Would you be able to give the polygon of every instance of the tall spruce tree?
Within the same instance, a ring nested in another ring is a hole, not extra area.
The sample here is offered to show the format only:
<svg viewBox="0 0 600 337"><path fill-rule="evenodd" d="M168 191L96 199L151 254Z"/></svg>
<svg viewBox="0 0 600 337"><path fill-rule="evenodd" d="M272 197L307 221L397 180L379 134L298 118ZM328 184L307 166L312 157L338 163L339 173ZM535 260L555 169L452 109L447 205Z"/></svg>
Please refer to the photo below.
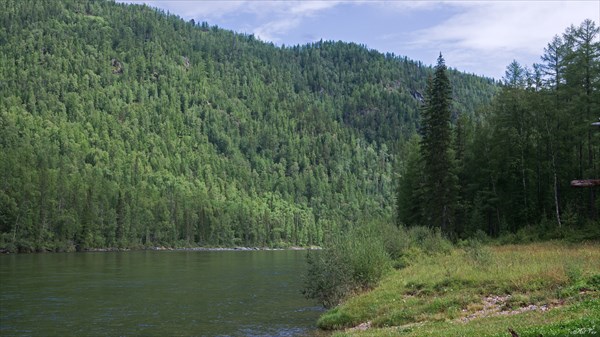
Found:
<svg viewBox="0 0 600 337"><path fill-rule="evenodd" d="M453 215L456 201L457 185L457 179L454 168L453 156L451 152L451 87L444 59L440 52L433 77L428 84L425 100L425 105L422 111L422 130L421 153L424 166L424 199L425 203L422 208L427 225L440 228L445 234L454 232Z"/></svg>

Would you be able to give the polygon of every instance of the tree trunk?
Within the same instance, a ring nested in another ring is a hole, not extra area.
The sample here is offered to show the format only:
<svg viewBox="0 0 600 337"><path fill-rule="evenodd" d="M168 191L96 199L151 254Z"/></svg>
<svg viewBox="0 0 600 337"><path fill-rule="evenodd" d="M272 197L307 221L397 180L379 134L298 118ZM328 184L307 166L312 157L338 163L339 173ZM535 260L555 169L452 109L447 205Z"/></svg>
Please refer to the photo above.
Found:
<svg viewBox="0 0 600 337"><path fill-rule="evenodd" d="M554 173L554 192L555 206L557 222L559 227L559 229L562 225L560 215L559 203L558 194L558 183L556 171L556 170L555 166L553 169ZM553 156L553 164L554 162L554 154Z"/></svg>
<svg viewBox="0 0 600 337"><path fill-rule="evenodd" d="M556 157L553 146L552 142L551 135L548 124L548 122L546 119L546 129L548 137L548 140L550 148L552 163L552 168L554 180L554 194L555 208L557 221L559 228L563 226L562 225L560 215L560 210L558 192L558 183L556 163Z"/></svg>

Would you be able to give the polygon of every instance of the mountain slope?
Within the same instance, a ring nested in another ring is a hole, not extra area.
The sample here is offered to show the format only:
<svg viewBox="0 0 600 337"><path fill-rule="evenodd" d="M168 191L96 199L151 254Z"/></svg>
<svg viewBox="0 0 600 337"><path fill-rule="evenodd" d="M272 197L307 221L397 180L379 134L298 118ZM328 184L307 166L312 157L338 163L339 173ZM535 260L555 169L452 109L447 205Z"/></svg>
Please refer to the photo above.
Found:
<svg viewBox="0 0 600 337"><path fill-rule="evenodd" d="M431 70L418 62L369 50L360 45L338 42L320 42L309 45L281 48L203 23L198 25L144 6L97 2L62 1L58 2L2 0L0 34L0 176L0 245L11 250L58 250L112 246L133 247L148 245L239 245L262 246L321 244L327 235L372 219L387 219L392 215L394 187L393 166L402 152L404 141L417 130L420 98ZM456 112L472 115L477 106L490 100L496 89L492 80L452 71Z"/></svg>

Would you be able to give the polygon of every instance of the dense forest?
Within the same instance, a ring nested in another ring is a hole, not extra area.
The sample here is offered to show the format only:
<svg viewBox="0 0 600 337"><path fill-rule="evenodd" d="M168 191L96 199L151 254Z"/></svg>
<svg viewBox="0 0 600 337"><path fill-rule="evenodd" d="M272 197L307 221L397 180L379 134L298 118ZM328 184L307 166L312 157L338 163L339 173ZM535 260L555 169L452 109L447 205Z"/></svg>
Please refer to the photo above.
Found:
<svg viewBox="0 0 600 337"><path fill-rule="evenodd" d="M600 204L597 187L577 188L570 186L572 179L600 180L600 128L596 126L600 117L600 52L599 29L592 20L586 20L578 26L572 25L548 44L540 58L541 63L526 67L514 61L508 66L499 92L490 105L472 115L462 114L454 123L448 122L449 113L435 99L439 93L449 89L452 84L447 82L440 89L435 80L431 88L437 89L427 95L420 134L409 141L410 149L402 162L397 201L398 223L410 226L418 225L439 228L450 237L469 237L480 231L492 236L511 234L533 235L531 239L560 238L566 231L582 233L582 237L595 238L600 234L600 223L598 219ZM446 120L441 127L432 121Z"/></svg>
<svg viewBox="0 0 600 337"><path fill-rule="evenodd" d="M0 24L0 249L27 251L88 249L101 247L188 246L263 246L320 245L330 235L371 220L393 221L397 188L396 172L407 167L402 158L413 156L414 138L420 127L420 109L432 67L392 54L384 54L353 43L323 41L301 46L274 46L249 35L239 34L203 23L187 22L178 17L149 7L102 1L37 1L1 0ZM464 156L472 156L469 166L482 161L485 170L503 170L486 162L473 146L486 146L492 142L486 129L493 126L480 110L490 104L500 87L492 80L449 69L452 92L452 123L469 120L465 140L473 144ZM582 173L589 173L587 137L577 144L583 157L567 151L572 144L558 144L568 133L566 122L584 136L587 120L582 117L549 125L557 171L580 162ZM546 180L538 186L528 180L521 199L528 196L527 209L513 215L533 219L552 195ZM519 159L535 155L548 159L546 131L536 137L535 147L525 144L512 170L500 171L511 179L520 177ZM477 193L478 216L485 217L487 208L511 207L485 198L491 189L486 183L483 189L466 190L462 193ZM544 160L541 167L523 167L528 177L548 178L553 171ZM566 91L574 89L566 86L557 98L557 113L573 108L565 102ZM510 180L495 187L496 195L517 190ZM526 88L514 88L514 95L525 101L527 95L543 95ZM488 171L483 172L474 183L484 183ZM556 171L562 178L568 172ZM478 132L473 123L482 124Z"/></svg>

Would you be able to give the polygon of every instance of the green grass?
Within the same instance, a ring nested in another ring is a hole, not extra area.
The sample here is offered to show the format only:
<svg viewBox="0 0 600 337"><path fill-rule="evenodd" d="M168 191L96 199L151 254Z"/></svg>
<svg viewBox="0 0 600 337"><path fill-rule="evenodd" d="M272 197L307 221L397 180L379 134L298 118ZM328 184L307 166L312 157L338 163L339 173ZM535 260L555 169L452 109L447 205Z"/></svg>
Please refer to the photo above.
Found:
<svg viewBox="0 0 600 337"><path fill-rule="evenodd" d="M494 247L482 246L451 250L450 254L432 256L423 254L411 258L412 262L408 267L391 273L385 277L374 290L353 296L343 304L324 314L317 323L320 328L338 330L337 335L360 336L510 336L507 330L510 326L522 336L578 336L600 334L600 244L591 244L538 243L523 245L510 245ZM550 307L547 311L535 310L509 315L505 312L520 310L531 304ZM371 328L365 331L349 331L344 329L353 327L365 322L371 322ZM484 299L490 296L501 296L500 302L487 307ZM475 317L463 322L470 314ZM489 312L490 308L503 314Z"/></svg>

